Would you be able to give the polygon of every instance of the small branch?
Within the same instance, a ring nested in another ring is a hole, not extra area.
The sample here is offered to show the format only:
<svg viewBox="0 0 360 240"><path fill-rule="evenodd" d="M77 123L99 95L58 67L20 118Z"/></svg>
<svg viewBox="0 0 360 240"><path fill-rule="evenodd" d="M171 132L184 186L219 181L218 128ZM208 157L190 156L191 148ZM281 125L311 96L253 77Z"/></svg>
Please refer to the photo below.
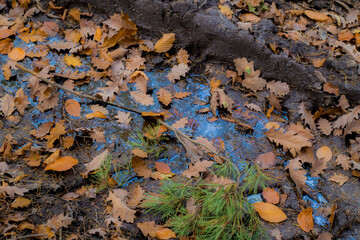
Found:
<svg viewBox="0 0 360 240"><path fill-rule="evenodd" d="M344 8L348 11L350 11L350 7L348 6L347 5L347 4L339 0L335 0L335 2L342 6Z"/></svg>

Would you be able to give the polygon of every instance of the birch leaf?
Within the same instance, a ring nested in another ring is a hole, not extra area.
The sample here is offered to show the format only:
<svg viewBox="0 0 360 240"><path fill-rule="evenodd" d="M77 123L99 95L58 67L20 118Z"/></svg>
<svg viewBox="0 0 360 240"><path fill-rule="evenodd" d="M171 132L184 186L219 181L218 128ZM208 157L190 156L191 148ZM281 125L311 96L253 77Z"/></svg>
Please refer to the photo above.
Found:
<svg viewBox="0 0 360 240"><path fill-rule="evenodd" d="M154 51L158 53L166 52L171 49L175 40L175 34L173 33L167 33L169 34L164 34L162 38L156 42L155 46L155 50Z"/></svg>

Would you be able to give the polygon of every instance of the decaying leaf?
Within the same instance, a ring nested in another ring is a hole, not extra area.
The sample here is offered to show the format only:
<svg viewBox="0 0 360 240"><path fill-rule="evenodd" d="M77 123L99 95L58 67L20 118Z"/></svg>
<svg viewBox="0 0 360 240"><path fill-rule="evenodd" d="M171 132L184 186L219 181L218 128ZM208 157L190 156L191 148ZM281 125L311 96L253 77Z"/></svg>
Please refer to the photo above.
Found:
<svg viewBox="0 0 360 240"><path fill-rule="evenodd" d="M339 117L333 124L334 128L343 128L348 124L349 124L354 120L358 119L360 112L360 106L358 106L350 110L350 112L346 114Z"/></svg>
<svg viewBox="0 0 360 240"><path fill-rule="evenodd" d="M208 167L212 166L215 163L211 161L203 160L205 161L200 161L195 163L194 165L190 166L188 170L186 170L181 174L183 175L190 179L192 177L198 177L200 176L200 172L202 172L206 171Z"/></svg>
<svg viewBox="0 0 360 240"><path fill-rule="evenodd" d="M209 92L211 93L210 107L212 111L212 112L215 116L216 114L217 107L221 107L226 108L231 114L234 102L230 97L226 95L224 90L223 89L215 88L217 89L213 89Z"/></svg>
<svg viewBox="0 0 360 240"><path fill-rule="evenodd" d="M16 105L15 103L15 99L12 95L6 94L1 98L0 107L0 109L3 113L5 117L7 117L11 115L15 109Z"/></svg>
<svg viewBox="0 0 360 240"><path fill-rule="evenodd" d="M90 172L95 170L99 168L102 164L109 156L110 154L108 150L107 149L100 154L93 158L92 161L86 164L85 163L86 171L82 173L81 173L83 177L87 177Z"/></svg>
<svg viewBox="0 0 360 240"><path fill-rule="evenodd" d="M340 173L335 173L328 179L331 181L338 183L340 185L342 185L349 180L349 177Z"/></svg>
<svg viewBox="0 0 360 240"><path fill-rule="evenodd" d="M306 232L310 232L313 228L314 226L312 212L312 208L308 208L303 210L302 210L297 217L297 222L302 230Z"/></svg>
<svg viewBox="0 0 360 240"><path fill-rule="evenodd" d="M173 96L171 93L164 88L162 88L158 90L157 95L160 102L167 106L172 102Z"/></svg>
<svg viewBox="0 0 360 240"><path fill-rule="evenodd" d="M129 125L132 118L130 116L130 112L128 112L118 111L116 116L114 117L116 118L118 123L122 124Z"/></svg>
<svg viewBox="0 0 360 240"><path fill-rule="evenodd" d="M145 161L138 157L133 157L132 160L132 164L133 170L138 176L142 177L146 178L145 179L150 177L152 172L148 167L145 162Z"/></svg>
<svg viewBox="0 0 360 240"><path fill-rule="evenodd" d="M310 111L308 111L305 107L305 103L303 102L302 101L298 108L299 113L300 113L302 118L305 122L305 123L309 125L312 130L316 129L316 125L314 121L313 116Z"/></svg>
<svg viewBox="0 0 360 240"><path fill-rule="evenodd" d="M338 106L339 106L344 110L345 110L350 107L350 105L345 95L341 95L339 99L339 101Z"/></svg>
<svg viewBox="0 0 360 240"><path fill-rule="evenodd" d="M181 63L182 64L174 65L171 70L167 76L167 77L171 82L175 82L175 80L179 80L181 77L181 76L185 77L186 73L190 70L190 68L187 64Z"/></svg>
<svg viewBox="0 0 360 240"><path fill-rule="evenodd" d="M154 100L151 96L146 94L141 91L131 91L130 94L135 101L143 105L147 106L152 105L154 104Z"/></svg>
<svg viewBox="0 0 360 240"><path fill-rule="evenodd" d="M339 96L340 95L339 90L340 89L336 86L328 82L326 82L325 84L324 82L323 89L324 91L328 93L333 94L337 96Z"/></svg>
<svg viewBox="0 0 360 240"><path fill-rule="evenodd" d="M260 154L254 161L263 169L267 169L273 167L275 164L276 155L272 152L266 152L268 153Z"/></svg>
<svg viewBox="0 0 360 240"><path fill-rule="evenodd" d="M318 21L322 21L320 22L331 20L331 18L326 15L322 13L309 10L305 10L304 13L307 16L312 19Z"/></svg>
<svg viewBox="0 0 360 240"><path fill-rule="evenodd" d="M341 167L345 170L349 170L350 168L350 159L347 155L343 154L339 154L336 160L337 165L341 165Z"/></svg>
<svg viewBox="0 0 360 240"><path fill-rule="evenodd" d="M185 118L182 118L177 121L173 124L172 125L173 128L177 129L184 128L185 126L188 122L188 117L183 117Z"/></svg>
<svg viewBox="0 0 360 240"><path fill-rule="evenodd" d="M2 194L6 193L10 198L14 198L15 194L18 195L23 196L24 194L25 193L29 191L29 189L16 187L17 186L12 186L2 185L4 186L0 186L0 194Z"/></svg>
<svg viewBox="0 0 360 240"><path fill-rule="evenodd" d="M127 204L127 205L131 207L135 207L139 205L139 204L145 196L144 193L146 192L140 187L139 183L130 193L129 196L129 200Z"/></svg>
<svg viewBox="0 0 360 240"><path fill-rule="evenodd" d="M10 59L15 61L19 61L25 58L25 52L22 48L18 47L15 47L17 48L13 48L8 54L8 55Z"/></svg>
<svg viewBox="0 0 360 240"><path fill-rule="evenodd" d="M269 89L271 93L273 93L278 96L282 97L288 94L290 90L289 86L286 82L276 81L272 80L274 81L267 82L265 87Z"/></svg>
<svg viewBox="0 0 360 240"><path fill-rule="evenodd" d="M188 64L190 62L189 59L190 56L187 51L182 48L181 47L176 56L176 58L178 62L178 64Z"/></svg>
<svg viewBox="0 0 360 240"><path fill-rule="evenodd" d="M28 199L23 197L18 197L11 203L11 207L17 209L15 208L20 208L27 207L31 204L31 200Z"/></svg>
<svg viewBox="0 0 360 240"><path fill-rule="evenodd" d="M131 209L127 206L125 202L128 195L128 191L121 189L114 189L113 191L109 191L109 195L106 201L112 201L113 206L113 210L112 214L115 219L117 219L120 217L121 220L129 223L133 223L135 218L136 218L135 213L136 211Z"/></svg>
<svg viewBox="0 0 360 240"><path fill-rule="evenodd" d="M260 217L265 220L274 223L278 223L283 221L287 219L287 217L283 211L278 207L270 203L260 202L259 202L252 204L255 210L259 213Z"/></svg>
<svg viewBox="0 0 360 240"><path fill-rule="evenodd" d="M330 135L333 129L332 127L332 123L326 119L324 118L320 118L318 121L317 125L320 130L323 134L327 136Z"/></svg>
<svg viewBox="0 0 360 240"><path fill-rule="evenodd" d="M30 132L34 137L39 138L43 137L44 136L48 133L49 133L49 132L52 127L54 123L49 121L48 122L44 122L39 128L40 129L35 130L35 129Z"/></svg>

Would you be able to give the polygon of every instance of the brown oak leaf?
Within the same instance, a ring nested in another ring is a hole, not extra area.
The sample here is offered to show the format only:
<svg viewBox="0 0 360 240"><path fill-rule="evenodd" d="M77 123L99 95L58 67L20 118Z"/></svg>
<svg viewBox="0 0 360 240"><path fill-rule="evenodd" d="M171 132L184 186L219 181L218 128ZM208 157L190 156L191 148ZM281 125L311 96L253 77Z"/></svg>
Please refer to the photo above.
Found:
<svg viewBox="0 0 360 240"><path fill-rule="evenodd" d="M191 68L187 65L182 63L174 66L173 66L171 70L167 76L167 77L171 82L175 82L175 80L179 80L183 75L183 78L190 69Z"/></svg>
<svg viewBox="0 0 360 240"><path fill-rule="evenodd" d="M211 161L203 160L205 161L200 161L195 163L195 164L190 166L188 170L186 170L181 174L183 175L190 179L192 177L198 177L200 176L200 172L204 172L206 171L208 167L212 166L215 163Z"/></svg>
<svg viewBox="0 0 360 240"><path fill-rule="evenodd" d="M281 97L286 95L288 94L290 90L289 86L286 82L276 81L271 81L266 83L266 89L267 87L270 91L270 92L275 94L276 95Z"/></svg>
<svg viewBox="0 0 360 240"><path fill-rule="evenodd" d="M167 106L172 102L173 96L169 91L164 88L162 88L158 90L157 95L160 102Z"/></svg>
<svg viewBox="0 0 360 240"><path fill-rule="evenodd" d="M135 215L136 211L131 209L127 206L125 202L129 193L126 190L122 189L114 189L113 191L109 191L109 195L106 201L112 201L113 206L113 210L112 214L115 219L117 219L120 217L121 220L129 223L133 223L136 217Z"/></svg>

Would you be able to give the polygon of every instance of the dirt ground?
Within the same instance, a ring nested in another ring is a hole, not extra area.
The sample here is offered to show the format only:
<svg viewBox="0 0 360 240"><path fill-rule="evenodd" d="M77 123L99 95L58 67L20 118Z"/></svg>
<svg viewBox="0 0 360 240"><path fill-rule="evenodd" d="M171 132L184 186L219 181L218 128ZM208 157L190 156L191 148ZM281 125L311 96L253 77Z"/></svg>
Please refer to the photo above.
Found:
<svg viewBox="0 0 360 240"><path fill-rule="evenodd" d="M251 30L239 28L239 16L247 12L228 1L220 1L234 11L228 18L219 10L219 1L178 0L174 1L140 0L134 1L81 1L61 0L53 3L64 8L49 7L48 1L31 2L31 6L42 10L26 19L24 27L40 27L46 22L56 23L59 31L45 40L44 45L64 40L64 31L78 29L81 24L68 15L63 20L64 10L80 9L82 19L90 20L99 27L115 13L126 13L136 25L139 39L155 42L166 33L175 33L176 39L171 49L167 53L141 52L145 62L141 69L148 77L146 93L156 99L151 106L134 101L126 91L118 91L108 100L142 112L166 112L166 123L173 124L182 119L187 118L182 131L195 139L202 137L215 145L224 145L223 149L240 169L243 161L252 162L260 155L271 152L276 155L273 165L263 171L272 178L267 184L269 188L275 189L285 200L280 206L288 220L278 223L262 222L270 239L360 239L359 215L360 211L359 152L358 105L360 101L359 60L338 44L337 48L330 44L330 35L322 45L314 45L314 41L294 40L289 30L279 24L279 16L265 18L260 14L261 20L251 23ZM118 167L135 158L130 143L138 129L143 132L152 121L130 111L132 120L129 124L122 123L117 116L119 108L54 89L32 98L31 75L11 66L11 77L1 76L0 96L4 105L6 95L16 96L21 88L29 101L23 113L6 114L3 106L0 121L0 178L2 182L0 193L0 239L42 239L53 237L57 239L158 239L144 234L137 224L154 220L159 225L165 224L159 215L148 213L139 205L132 208L135 212L135 220L110 220L114 207L109 200L109 191L121 188L133 194L138 186L146 193L156 193L163 182L155 177L145 177L134 170L124 168L120 175ZM61 85L66 86L65 69L78 70L77 74L93 70L92 56L81 54L81 66L71 68L63 58L71 48L53 48L43 57L26 57L18 62L37 73L47 64L55 67L49 76ZM297 154L305 158L300 148L296 155L269 137L267 124L275 122L284 129L291 123L299 123L312 134L311 144L312 160L300 159L298 168L288 168L290 164L298 161ZM177 180L186 178L181 174L193 163L173 131L166 131L166 150L156 157L142 158L151 174L156 173L158 161L167 164ZM241 76L234 59L246 58L253 70L260 70L260 77L268 83L272 81L287 83L290 90L277 96L279 106L269 112L274 103L269 99L271 87L264 87L259 91L248 88L237 80ZM285 11L298 6L309 10L335 13L345 21L349 10L335 1L269 1L265 2ZM109 174L112 178L102 190L88 176L90 162L105 151L111 153L112 165ZM95 96L107 85L108 76L95 79L93 74L82 78L70 78L75 91ZM70 169L63 171L44 171L47 159L59 150L62 156L70 156L79 162ZM217 108L215 114L211 110L211 100L213 96L213 79L220 80L224 94L232 99L232 110L223 105ZM170 82L168 76L177 61L175 56L182 47L190 54L187 73ZM305 208L312 208L313 228L307 232L299 227L298 215ZM164 88L171 93L188 92L188 97L172 98L171 104L164 104L157 92ZM14 46L31 51L37 46L34 42L21 40L16 34L10 36ZM69 98L81 104L81 114L77 117L69 113L65 106ZM324 164L316 151L325 146L332 150L330 158ZM55 91L57 99L54 106L40 105L39 98L49 99L48 94L55 98ZM329 134L319 126L319 118L332 123ZM10 2L1 3L3 16L15 8ZM86 117L95 112L93 105L105 112L106 117ZM55 138L51 138L53 129L61 125L67 128ZM122 43L127 52L125 62L137 51ZM358 3L350 1L339 1L360 12ZM13 204L18 196L31 200L29 204ZM8 52L0 55L1 66L8 64ZM319 58L326 59L322 66L316 67L312 61ZM346 122L336 129L334 123L346 115ZM128 178L120 188L115 180L119 176ZM338 26L340 31L358 27L358 22L350 27L346 25ZM344 43L358 47L355 36ZM306 25L306 29L319 28L316 21ZM350 102L345 108L340 99L343 94ZM40 127L49 124L48 130L41 137ZM340 164L339 155L347 155L346 164ZM331 83L331 90L324 90L325 81ZM339 174L347 181L341 182L333 177ZM73 143L67 147L67 138L73 138ZM6 186L14 186L16 190L4 190ZM237 77L230 77L228 70L234 72ZM141 43L130 45L138 50ZM261 194L253 194L255 199L262 198ZM134 84L130 82L128 87L134 91ZM303 102L305 110L298 108Z"/></svg>

